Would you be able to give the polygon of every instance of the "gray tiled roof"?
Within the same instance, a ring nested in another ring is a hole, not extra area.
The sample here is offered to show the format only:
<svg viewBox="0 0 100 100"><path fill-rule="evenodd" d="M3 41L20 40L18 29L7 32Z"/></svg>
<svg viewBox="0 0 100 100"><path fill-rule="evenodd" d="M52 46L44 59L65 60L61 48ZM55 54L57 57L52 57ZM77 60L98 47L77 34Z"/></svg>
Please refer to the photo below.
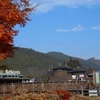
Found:
<svg viewBox="0 0 100 100"><path fill-rule="evenodd" d="M79 67L75 68L69 72L73 73L84 72L84 73L87 72L83 69Z"/></svg>
<svg viewBox="0 0 100 100"><path fill-rule="evenodd" d="M67 65L64 66L60 65L58 66L56 66L52 69L55 70L59 69L66 70L72 70L72 67L71 67Z"/></svg>

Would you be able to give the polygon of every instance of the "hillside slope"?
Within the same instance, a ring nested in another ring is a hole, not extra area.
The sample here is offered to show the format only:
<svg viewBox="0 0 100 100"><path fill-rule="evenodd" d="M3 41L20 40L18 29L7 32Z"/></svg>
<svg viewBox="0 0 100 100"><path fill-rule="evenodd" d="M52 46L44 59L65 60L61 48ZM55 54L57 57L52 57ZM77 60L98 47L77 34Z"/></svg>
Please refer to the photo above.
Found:
<svg viewBox="0 0 100 100"><path fill-rule="evenodd" d="M95 59L94 57L87 60L85 60L81 58L74 57L67 55L64 54L59 52L48 52L47 54L50 56L63 61L65 60L66 62L69 61L70 57L73 59L78 59L82 64L84 69L86 69L86 70L90 67L97 71L100 70L100 60Z"/></svg>
<svg viewBox="0 0 100 100"><path fill-rule="evenodd" d="M6 65L10 68L8 69L19 70L20 70L22 74L35 77L39 77L47 72L50 67L53 66L58 65L58 64L63 62L55 58L51 57L50 57L46 54L38 52L34 50L25 48L19 48L16 50L15 51L13 58L10 58L6 60L2 61L0 61L0 65Z"/></svg>
<svg viewBox="0 0 100 100"><path fill-rule="evenodd" d="M4 65L8 66L9 69L16 70L20 70L22 74L26 75L30 77L35 77L40 78L44 76L45 76L49 69L56 66L60 64L63 64L64 61L67 61L65 62L69 61L69 60L71 56L69 56L59 52L51 52L47 53L47 54L36 51L32 49L24 48L19 48L16 50L15 51L13 58L10 58L3 61L0 61L0 65ZM87 68L91 67L96 70L100 70L100 60L94 59L90 59L86 60L79 58L78 57L79 61L83 64L84 69L89 69ZM77 57L73 57L71 58L77 59Z"/></svg>

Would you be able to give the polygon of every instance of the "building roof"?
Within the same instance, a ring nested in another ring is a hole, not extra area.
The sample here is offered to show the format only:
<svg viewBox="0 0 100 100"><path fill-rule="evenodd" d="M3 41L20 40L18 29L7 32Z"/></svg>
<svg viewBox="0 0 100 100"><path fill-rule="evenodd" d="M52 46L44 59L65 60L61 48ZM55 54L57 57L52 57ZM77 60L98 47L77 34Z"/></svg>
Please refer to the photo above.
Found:
<svg viewBox="0 0 100 100"><path fill-rule="evenodd" d="M25 81L30 79L28 78L0 78L0 84L3 83L18 83L23 81L24 80Z"/></svg>
<svg viewBox="0 0 100 100"><path fill-rule="evenodd" d="M60 65L55 67L51 70L72 70L72 67L71 67L67 65L64 66Z"/></svg>
<svg viewBox="0 0 100 100"><path fill-rule="evenodd" d="M87 72L83 69L79 67L75 68L74 69L69 72L71 73L83 73Z"/></svg>

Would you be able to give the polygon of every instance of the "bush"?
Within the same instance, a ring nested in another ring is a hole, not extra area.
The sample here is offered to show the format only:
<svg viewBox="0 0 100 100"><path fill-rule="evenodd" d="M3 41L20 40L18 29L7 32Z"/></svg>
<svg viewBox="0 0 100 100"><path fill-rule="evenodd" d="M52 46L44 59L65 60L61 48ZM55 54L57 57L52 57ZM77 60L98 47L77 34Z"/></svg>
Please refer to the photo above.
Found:
<svg viewBox="0 0 100 100"><path fill-rule="evenodd" d="M62 90L58 90L56 91L59 96L61 99L62 100L69 100L70 96L71 98L71 93L67 91Z"/></svg>

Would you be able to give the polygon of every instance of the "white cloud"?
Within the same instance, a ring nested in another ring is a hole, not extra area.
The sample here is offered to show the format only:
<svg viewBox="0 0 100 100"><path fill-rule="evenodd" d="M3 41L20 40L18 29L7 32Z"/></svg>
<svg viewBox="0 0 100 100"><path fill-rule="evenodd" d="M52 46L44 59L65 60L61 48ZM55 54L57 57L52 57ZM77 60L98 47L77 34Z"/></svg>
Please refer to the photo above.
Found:
<svg viewBox="0 0 100 100"><path fill-rule="evenodd" d="M100 30L100 26L95 26L91 27L91 29L96 30Z"/></svg>
<svg viewBox="0 0 100 100"><path fill-rule="evenodd" d="M70 30L73 31L82 31L86 29L81 25L79 25L74 27Z"/></svg>
<svg viewBox="0 0 100 100"><path fill-rule="evenodd" d="M75 8L79 6L91 6L100 5L100 0L31 0L31 2L36 3L36 2L40 2L42 4L40 5L39 5L37 9L39 13L40 12L47 12L52 9L56 6L64 6L70 8Z"/></svg>
<svg viewBox="0 0 100 100"><path fill-rule="evenodd" d="M64 32L62 33L66 32L70 32L69 31L68 29L57 29L56 32Z"/></svg>
<svg viewBox="0 0 100 100"><path fill-rule="evenodd" d="M57 29L56 32L64 32L62 33L69 32L80 32L85 30L85 27L81 26L83 25L79 25L74 27L73 27L70 29Z"/></svg>

